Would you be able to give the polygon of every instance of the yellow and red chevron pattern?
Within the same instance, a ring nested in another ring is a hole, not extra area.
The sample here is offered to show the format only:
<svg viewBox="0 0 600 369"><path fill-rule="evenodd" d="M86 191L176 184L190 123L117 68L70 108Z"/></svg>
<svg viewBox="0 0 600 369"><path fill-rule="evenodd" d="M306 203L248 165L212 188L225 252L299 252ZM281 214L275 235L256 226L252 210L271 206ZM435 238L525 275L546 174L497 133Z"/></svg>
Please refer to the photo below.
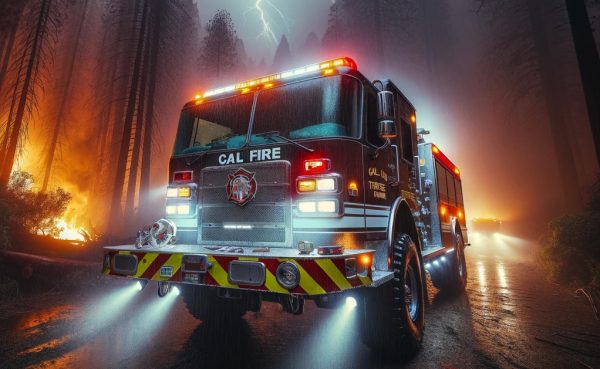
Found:
<svg viewBox="0 0 600 369"><path fill-rule="evenodd" d="M290 258L264 258L240 256L220 256L208 255L208 259L211 265L207 273L202 275L199 284L213 286L238 289L246 289L285 294L318 295L336 292L369 285L372 283L370 264L367 268L368 272L366 276L359 275L347 279L345 272L345 258L294 259ZM181 267L183 254L174 253L172 254L148 252L110 251L111 259L116 253L136 255L138 262L137 272L130 277L160 281L183 282ZM229 263L234 260L263 262L266 267L265 283L261 286L250 286L234 284L230 282L228 274ZM300 285L291 290L284 289L277 281L275 276L276 270L280 263L287 261L294 263L300 271ZM170 266L173 272L171 277L160 276L161 267ZM102 269L104 274L119 275L106 266Z"/></svg>

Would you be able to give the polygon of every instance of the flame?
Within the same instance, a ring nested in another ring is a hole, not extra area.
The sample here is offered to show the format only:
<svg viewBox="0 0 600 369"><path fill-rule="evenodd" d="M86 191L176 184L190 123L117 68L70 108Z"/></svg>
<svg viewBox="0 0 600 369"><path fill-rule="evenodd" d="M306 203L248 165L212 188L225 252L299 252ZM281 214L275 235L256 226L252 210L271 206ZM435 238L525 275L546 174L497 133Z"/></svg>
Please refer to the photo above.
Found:
<svg viewBox="0 0 600 369"><path fill-rule="evenodd" d="M60 230L59 235L55 238L66 240L78 241L85 242L87 238L83 235L89 234L83 227L77 228L73 226L68 224L64 219L56 219L56 225Z"/></svg>

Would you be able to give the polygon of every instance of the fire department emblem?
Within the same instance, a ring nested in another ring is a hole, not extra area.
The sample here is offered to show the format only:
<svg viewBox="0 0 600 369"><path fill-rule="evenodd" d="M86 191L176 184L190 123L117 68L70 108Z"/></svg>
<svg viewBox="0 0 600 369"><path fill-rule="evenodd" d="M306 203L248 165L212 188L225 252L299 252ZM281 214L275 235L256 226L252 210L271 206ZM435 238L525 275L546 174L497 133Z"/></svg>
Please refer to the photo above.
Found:
<svg viewBox="0 0 600 369"><path fill-rule="evenodd" d="M228 200L233 202L240 206L243 206L254 198L257 190L257 183L254 177L255 173L249 172L242 168L239 168L236 172L228 175L228 180L226 188Z"/></svg>

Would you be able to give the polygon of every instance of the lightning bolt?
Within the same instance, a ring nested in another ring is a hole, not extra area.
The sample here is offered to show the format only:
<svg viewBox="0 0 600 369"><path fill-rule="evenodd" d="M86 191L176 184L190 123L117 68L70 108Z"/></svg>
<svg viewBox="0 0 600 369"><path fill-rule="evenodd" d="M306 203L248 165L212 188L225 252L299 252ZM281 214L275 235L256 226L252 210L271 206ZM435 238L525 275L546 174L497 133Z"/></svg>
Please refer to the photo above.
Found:
<svg viewBox="0 0 600 369"><path fill-rule="evenodd" d="M263 28L262 32L257 37L264 37L274 44L276 44L277 40L275 35L270 26L270 23L267 21L265 12L261 6L262 0L256 0L255 7L259 14L260 20L262 22Z"/></svg>
<svg viewBox="0 0 600 369"><path fill-rule="evenodd" d="M257 38L264 38L270 46L277 45L278 41L269 19L269 12L274 12L277 16L278 20L284 25L285 31L289 31L288 22L282 11L269 0L255 0L254 6L247 10L244 14L245 15L249 12L256 12L261 25L262 25L262 31L257 36Z"/></svg>

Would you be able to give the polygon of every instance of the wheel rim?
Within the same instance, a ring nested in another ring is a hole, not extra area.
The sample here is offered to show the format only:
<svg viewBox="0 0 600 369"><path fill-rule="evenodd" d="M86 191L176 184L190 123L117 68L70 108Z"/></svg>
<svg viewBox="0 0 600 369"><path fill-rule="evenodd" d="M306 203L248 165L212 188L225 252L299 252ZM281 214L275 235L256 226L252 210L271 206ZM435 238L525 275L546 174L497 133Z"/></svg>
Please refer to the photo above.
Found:
<svg viewBox="0 0 600 369"><path fill-rule="evenodd" d="M416 321L419 305L419 290L416 277L415 272L412 266L408 265L406 272L405 279L405 303L412 321Z"/></svg>

